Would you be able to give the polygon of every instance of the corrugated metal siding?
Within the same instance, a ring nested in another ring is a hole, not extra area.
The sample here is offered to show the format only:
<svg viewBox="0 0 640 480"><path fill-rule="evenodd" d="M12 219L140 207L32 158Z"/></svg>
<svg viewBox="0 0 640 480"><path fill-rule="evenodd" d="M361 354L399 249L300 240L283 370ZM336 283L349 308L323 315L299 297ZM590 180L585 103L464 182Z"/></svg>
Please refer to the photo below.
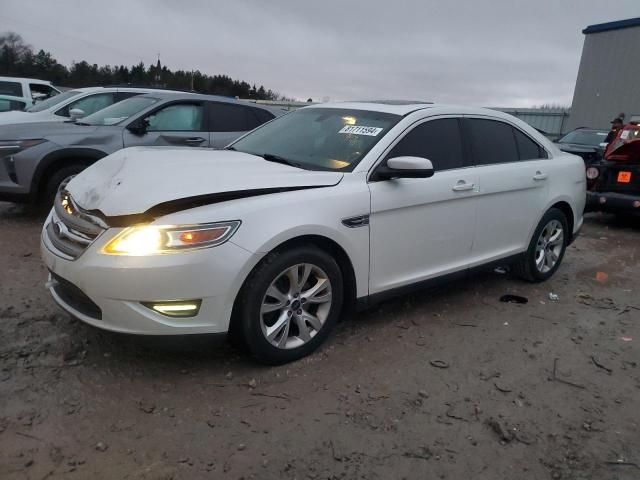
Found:
<svg viewBox="0 0 640 480"><path fill-rule="evenodd" d="M564 133L568 131L567 126L570 110L568 109L552 109L498 108L493 109L507 113L516 117L528 124L546 133L548 137L554 139L558 138Z"/></svg>
<svg viewBox="0 0 640 480"><path fill-rule="evenodd" d="M571 114L568 123L570 129L579 127L610 128L609 122L620 112L625 112L627 120L632 115L640 114L640 27L586 34L574 95Z"/></svg>

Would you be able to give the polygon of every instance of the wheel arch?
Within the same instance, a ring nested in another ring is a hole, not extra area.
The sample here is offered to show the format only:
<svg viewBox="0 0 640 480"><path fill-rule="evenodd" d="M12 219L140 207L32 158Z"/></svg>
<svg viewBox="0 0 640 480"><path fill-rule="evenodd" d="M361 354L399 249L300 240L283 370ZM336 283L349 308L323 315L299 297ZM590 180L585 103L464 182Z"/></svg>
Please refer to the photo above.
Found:
<svg viewBox="0 0 640 480"><path fill-rule="evenodd" d="M42 189L47 180L57 169L61 168L67 163L84 163L87 167L108 155L106 152L91 148L66 148L52 152L44 157L38 164L33 176L31 188L34 198L38 198L42 194Z"/></svg>
<svg viewBox="0 0 640 480"><path fill-rule="evenodd" d="M551 205L547 210L547 211L552 208L555 208L561 211L565 216L567 218L569 234L570 238L574 233L575 221L575 214L571 206L568 202L564 200L560 200Z"/></svg>
<svg viewBox="0 0 640 480"><path fill-rule="evenodd" d="M351 312L356 306L357 287L355 269L351 260L345 249L336 241L326 236L319 234L302 234L282 241L263 255L254 265L244 279L236 294L231 313L229 325L229 334L235 334L239 325L238 317L239 309L239 300L246 285L247 281L266 256L273 252L292 249L298 246L304 246L312 245L330 254L335 258L343 276L344 288L344 301L342 314Z"/></svg>

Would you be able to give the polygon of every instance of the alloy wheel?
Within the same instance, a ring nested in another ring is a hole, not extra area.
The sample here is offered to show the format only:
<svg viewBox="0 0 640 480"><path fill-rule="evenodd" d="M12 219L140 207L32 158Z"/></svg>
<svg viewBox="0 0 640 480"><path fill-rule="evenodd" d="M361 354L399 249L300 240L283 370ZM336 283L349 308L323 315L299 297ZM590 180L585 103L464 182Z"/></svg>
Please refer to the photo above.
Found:
<svg viewBox="0 0 640 480"><path fill-rule="evenodd" d="M308 263L303 263L291 266L284 270L272 281L263 298L260 310L260 321L263 335L270 344L281 349L290 349L299 347L309 342L322 328L330 312L332 303L332 286L327 274L318 266Z"/></svg>
<svg viewBox="0 0 640 480"><path fill-rule="evenodd" d="M562 253L564 246L564 232L563 227L560 221L553 219L543 229L538 239L536 246L536 253L535 257L536 267L541 273L546 273L553 269L558 262Z"/></svg>

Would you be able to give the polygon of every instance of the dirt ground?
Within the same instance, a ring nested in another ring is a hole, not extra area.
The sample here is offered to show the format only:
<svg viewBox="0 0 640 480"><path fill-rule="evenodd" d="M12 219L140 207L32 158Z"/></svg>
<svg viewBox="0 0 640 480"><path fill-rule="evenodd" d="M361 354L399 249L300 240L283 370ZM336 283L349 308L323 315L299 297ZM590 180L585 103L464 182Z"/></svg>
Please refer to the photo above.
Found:
<svg viewBox="0 0 640 480"><path fill-rule="evenodd" d="M265 367L211 337L160 339L123 336L100 331L73 320L56 307L43 286L47 276L37 253L42 215L23 207L0 203L0 479L281 479L393 479L640 479L640 222L599 215L590 216L578 241L570 248L558 274L546 284L530 285L496 272L392 301L342 322L324 348L305 360L281 367ZM526 296L526 305L499 302L506 293Z"/></svg>

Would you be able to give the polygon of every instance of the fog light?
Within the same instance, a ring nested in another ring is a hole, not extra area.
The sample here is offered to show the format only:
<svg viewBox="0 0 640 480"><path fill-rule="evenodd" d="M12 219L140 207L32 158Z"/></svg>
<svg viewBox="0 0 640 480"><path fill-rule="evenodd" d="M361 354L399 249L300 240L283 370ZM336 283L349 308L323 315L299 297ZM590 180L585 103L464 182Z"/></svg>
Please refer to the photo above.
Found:
<svg viewBox="0 0 640 480"><path fill-rule="evenodd" d="M599 197L599 203L601 204L605 204L607 201L608 200L604 197Z"/></svg>
<svg viewBox="0 0 640 480"><path fill-rule="evenodd" d="M141 302L144 306L153 310L163 315L170 317L193 317L198 315L201 304L201 300L196 300L165 301L161 302Z"/></svg>

